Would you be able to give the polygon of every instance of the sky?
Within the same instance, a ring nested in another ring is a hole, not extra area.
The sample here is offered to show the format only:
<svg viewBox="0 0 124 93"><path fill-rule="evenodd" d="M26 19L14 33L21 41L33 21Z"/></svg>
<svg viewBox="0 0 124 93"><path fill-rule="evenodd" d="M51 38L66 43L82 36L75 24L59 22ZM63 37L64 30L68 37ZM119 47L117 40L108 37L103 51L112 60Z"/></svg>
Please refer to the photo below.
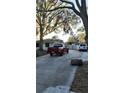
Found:
<svg viewBox="0 0 124 93"><path fill-rule="evenodd" d="M62 31L59 33L52 32L52 33L45 36L44 35L44 39L52 38L54 36L58 36L58 39L60 39L64 41L64 42L68 42L67 41L70 35L68 34L64 34L64 32ZM75 35L77 30L77 29L82 26L82 23L78 25L76 29L74 29L72 28Z"/></svg>
<svg viewBox="0 0 124 93"><path fill-rule="evenodd" d="M52 38L52 37L57 35L58 37L58 39L60 39L64 41L65 42L68 40L69 34L63 35L63 32L61 32L58 34L57 34L53 32L54 33L49 34L46 36L44 36L44 39Z"/></svg>

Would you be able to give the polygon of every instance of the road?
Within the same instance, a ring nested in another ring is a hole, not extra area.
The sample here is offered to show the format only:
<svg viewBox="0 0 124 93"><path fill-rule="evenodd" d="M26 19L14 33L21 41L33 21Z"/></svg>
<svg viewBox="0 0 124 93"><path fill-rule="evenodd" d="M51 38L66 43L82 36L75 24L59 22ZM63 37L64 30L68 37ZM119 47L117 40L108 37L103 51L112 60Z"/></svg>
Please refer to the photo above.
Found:
<svg viewBox="0 0 124 93"><path fill-rule="evenodd" d="M39 57L35 60L37 61L36 64L36 93L41 93L47 88L52 86L53 87L61 85L68 86L70 86L73 75L76 69L76 66L71 66L70 64L70 60L74 58L82 58L86 60L87 60L87 53L84 53L84 54L81 52L73 50L71 50L70 49L69 54L66 54L62 56L52 56L52 57L48 55L42 56L43 57Z"/></svg>

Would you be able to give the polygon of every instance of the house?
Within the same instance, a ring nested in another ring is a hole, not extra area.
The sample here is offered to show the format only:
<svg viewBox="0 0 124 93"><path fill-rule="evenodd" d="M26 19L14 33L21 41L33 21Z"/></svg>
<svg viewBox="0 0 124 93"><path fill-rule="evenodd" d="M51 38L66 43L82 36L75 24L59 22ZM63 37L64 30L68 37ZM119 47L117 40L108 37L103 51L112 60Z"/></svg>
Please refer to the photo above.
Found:
<svg viewBox="0 0 124 93"><path fill-rule="evenodd" d="M74 50L78 50L79 44L81 43L77 42L73 42L73 43L66 42L65 45L66 43L66 47L67 45L69 49Z"/></svg>
<svg viewBox="0 0 124 93"><path fill-rule="evenodd" d="M63 40L57 39L47 39L43 40L43 50L47 50L48 47L52 47L55 43L64 43ZM36 46L38 50L39 45L39 41L40 40L36 41Z"/></svg>

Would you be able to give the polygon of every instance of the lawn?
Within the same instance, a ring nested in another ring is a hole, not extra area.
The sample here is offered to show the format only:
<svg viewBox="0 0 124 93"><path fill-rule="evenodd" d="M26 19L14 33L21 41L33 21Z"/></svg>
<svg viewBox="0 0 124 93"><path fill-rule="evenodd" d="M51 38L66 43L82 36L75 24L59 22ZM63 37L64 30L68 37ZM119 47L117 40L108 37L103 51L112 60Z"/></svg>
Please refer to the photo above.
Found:
<svg viewBox="0 0 124 93"><path fill-rule="evenodd" d="M75 77L71 87L71 91L73 91L79 93L88 93L88 63L87 61L84 65L83 63L83 66L79 66L77 69Z"/></svg>
<svg viewBox="0 0 124 93"><path fill-rule="evenodd" d="M46 52L48 51L42 50L44 51L37 50L36 53L36 57L43 56L49 53Z"/></svg>

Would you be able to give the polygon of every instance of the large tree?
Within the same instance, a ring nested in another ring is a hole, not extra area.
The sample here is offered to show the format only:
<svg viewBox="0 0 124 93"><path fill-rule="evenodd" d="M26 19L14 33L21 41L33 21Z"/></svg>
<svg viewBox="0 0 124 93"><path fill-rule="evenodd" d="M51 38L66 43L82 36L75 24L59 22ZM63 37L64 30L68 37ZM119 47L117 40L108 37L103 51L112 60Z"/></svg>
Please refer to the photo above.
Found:
<svg viewBox="0 0 124 93"><path fill-rule="evenodd" d="M63 10L61 10L50 12L44 12L54 7L58 7L62 5L62 2L58 3L57 2L59 1L45 0L37 0L36 3L37 3L36 10L43 10L41 11L36 11L36 21L39 27L40 39L39 46L41 51L42 49L43 51L43 37L48 34L52 33L54 31L58 31L58 28L62 26L62 24L64 21L63 19L62 21L62 17L61 15L63 14ZM38 33L38 28L36 33L37 35Z"/></svg>
<svg viewBox="0 0 124 93"><path fill-rule="evenodd" d="M36 13L37 11L36 16L36 21L39 25L40 31L40 50L43 50L43 38L44 36L53 32L57 32L62 31L62 28L67 34L70 29L71 31L70 25L69 27L70 23L73 25L77 23L79 23L79 22L78 18L79 19L73 12L66 9L58 9L54 11L48 11L57 7L62 7L66 5L62 2L57 0L40 0L38 1L37 2L37 6L36 11L37 9Z"/></svg>
<svg viewBox="0 0 124 93"><path fill-rule="evenodd" d="M70 35L67 41L69 44L75 43L76 41L75 37L72 35Z"/></svg>
<svg viewBox="0 0 124 93"><path fill-rule="evenodd" d="M78 15L81 19L82 20L86 33L86 37L85 38L87 45L88 43L88 20L87 7L86 0L75 0L76 5L75 7L74 1L73 3L71 0L70 1L68 0L59 0L67 5L59 7L55 7L54 9L49 9L49 11L55 11L56 10L65 8L73 10L77 16ZM76 6L77 6L78 9L76 9ZM53 0L53 1L54 1L55 0Z"/></svg>

